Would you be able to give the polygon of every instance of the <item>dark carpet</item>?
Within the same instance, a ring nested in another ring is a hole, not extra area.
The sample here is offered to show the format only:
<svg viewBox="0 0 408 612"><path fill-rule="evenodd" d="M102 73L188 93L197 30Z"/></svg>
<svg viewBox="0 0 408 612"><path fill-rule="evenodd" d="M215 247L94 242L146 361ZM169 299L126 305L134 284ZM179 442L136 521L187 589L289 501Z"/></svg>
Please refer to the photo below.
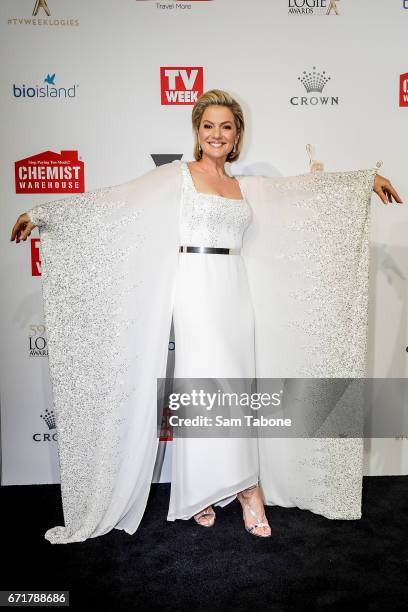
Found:
<svg viewBox="0 0 408 612"><path fill-rule="evenodd" d="M351 521L329 520L305 510L294 508L267 507L267 515L272 528L272 538L263 539L252 536L244 530L240 505L237 500L222 509L218 508L215 527L203 528L190 521L166 522L170 484L153 485L142 524L133 536L116 529L103 536L67 545L53 545L44 539L45 530L56 525L63 525L59 485L9 486L0 488L3 519L1 590L70 590L70 609L131 610L139 609L184 610L341 610L353 604L361 610L408 609L408 476L364 477L363 496L363 519Z"/></svg>

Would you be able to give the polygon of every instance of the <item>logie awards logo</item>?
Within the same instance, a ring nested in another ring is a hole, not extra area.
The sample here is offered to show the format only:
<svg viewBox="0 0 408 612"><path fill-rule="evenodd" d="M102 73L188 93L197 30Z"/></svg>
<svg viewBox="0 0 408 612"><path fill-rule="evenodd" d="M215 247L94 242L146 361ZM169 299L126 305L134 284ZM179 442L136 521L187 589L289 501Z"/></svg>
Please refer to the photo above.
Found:
<svg viewBox="0 0 408 612"><path fill-rule="evenodd" d="M11 16L7 18L7 25L22 26L47 27L52 26L56 27L79 26L79 19L72 17L54 17L49 7L51 0L35 0L31 16L28 12L25 14L17 16ZM72 3L65 2L63 8L69 10Z"/></svg>
<svg viewBox="0 0 408 612"><path fill-rule="evenodd" d="M339 0L289 0L288 7L288 14L293 15L339 15L338 4Z"/></svg>

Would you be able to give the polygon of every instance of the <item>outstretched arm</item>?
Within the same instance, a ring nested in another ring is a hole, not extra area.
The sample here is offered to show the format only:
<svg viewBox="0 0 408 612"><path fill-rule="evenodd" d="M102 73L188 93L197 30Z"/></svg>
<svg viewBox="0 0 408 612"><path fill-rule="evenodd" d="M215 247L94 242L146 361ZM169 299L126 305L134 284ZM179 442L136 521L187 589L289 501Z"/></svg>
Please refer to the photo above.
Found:
<svg viewBox="0 0 408 612"><path fill-rule="evenodd" d="M22 213L18 218L12 229L10 241L14 241L15 240L17 244L22 240L26 240L36 226L31 220L27 213Z"/></svg>
<svg viewBox="0 0 408 612"><path fill-rule="evenodd" d="M383 202L385 204L392 203L394 197L395 203L403 203L400 197L388 179L378 174L375 177L373 190Z"/></svg>

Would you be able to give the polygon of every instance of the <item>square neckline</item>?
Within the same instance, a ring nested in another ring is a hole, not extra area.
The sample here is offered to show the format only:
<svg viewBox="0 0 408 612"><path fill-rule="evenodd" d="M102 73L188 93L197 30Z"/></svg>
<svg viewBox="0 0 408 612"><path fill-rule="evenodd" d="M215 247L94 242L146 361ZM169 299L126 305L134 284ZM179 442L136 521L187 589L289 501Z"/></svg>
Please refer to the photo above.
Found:
<svg viewBox="0 0 408 612"><path fill-rule="evenodd" d="M185 166L193 188L196 194L215 197L225 200L236 202L244 202L245 198L243 197L239 199L235 198L230 198L218 194L202 192L198 191L195 185L194 180L187 161L183 161ZM241 185L239 179L235 177L237 181L242 195L243 193Z"/></svg>

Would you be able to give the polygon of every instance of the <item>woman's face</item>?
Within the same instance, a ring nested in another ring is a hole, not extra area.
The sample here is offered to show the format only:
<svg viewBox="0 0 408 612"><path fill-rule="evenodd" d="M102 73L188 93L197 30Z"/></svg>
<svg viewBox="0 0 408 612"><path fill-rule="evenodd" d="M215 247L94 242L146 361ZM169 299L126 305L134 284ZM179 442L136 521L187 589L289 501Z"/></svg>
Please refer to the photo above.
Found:
<svg viewBox="0 0 408 612"><path fill-rule="evenodd" d="M233 148L234 144L238 142L238 131L236 127L232 111L227 107L219 105L210 105L205 110L202 116L198 134L198 140L202 148L202 153L212 158L225 159Z"/></svg>

